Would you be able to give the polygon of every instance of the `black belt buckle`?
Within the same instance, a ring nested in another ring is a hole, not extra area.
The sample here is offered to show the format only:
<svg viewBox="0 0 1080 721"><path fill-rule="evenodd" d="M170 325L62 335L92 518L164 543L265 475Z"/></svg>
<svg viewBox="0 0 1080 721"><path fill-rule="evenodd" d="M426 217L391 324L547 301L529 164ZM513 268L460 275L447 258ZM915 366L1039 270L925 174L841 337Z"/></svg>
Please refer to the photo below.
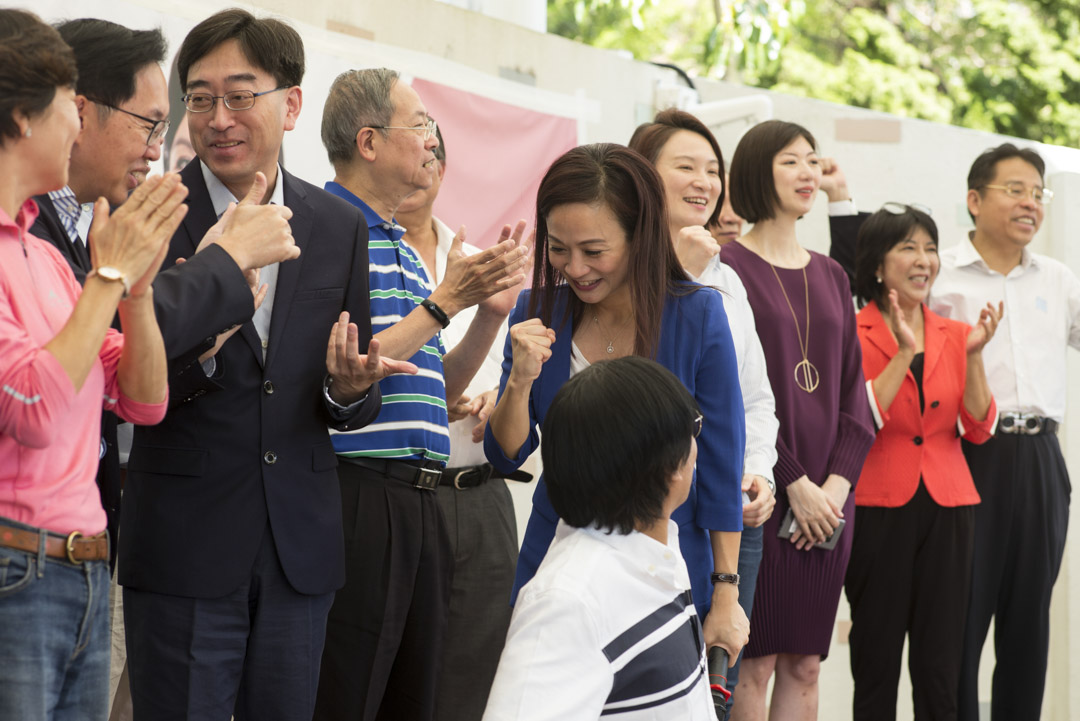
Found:
<svg viewBox="0 0 1080 721"><path fill-rule="evenodd" d="M453 484L455 489L460 490L466 490L480 486L490 478L493 469L490 464L482 464L480 465L456 470L453 477Z"/></svg>
<svg viewBox="0 0 1080 721"><path fill-rule="evenodd" d="M437 469L421 468L417 468L413 481L414 488L429 490L436 490L441 480L442 471Z"/></svg>

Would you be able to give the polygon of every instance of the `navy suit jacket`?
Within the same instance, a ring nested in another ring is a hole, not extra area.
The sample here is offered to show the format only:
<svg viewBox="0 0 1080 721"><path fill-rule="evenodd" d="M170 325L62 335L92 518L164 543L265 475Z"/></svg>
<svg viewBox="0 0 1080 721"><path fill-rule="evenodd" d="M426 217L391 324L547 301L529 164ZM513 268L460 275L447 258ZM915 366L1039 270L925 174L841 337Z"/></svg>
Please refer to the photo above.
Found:
<svg viewBox="0 0 1080 721"><path fill-rule="evenodd" d="M377 384L348 420L335 419L324 400L325 356L330 329L343 309L357 322L362 349L369 339L367 225L359 209L287 173L282 174L284 202L294 213L289 225L302 256L280 264L266 359L252 322L253 300L239 267L217 245L195 254L196 245L217 218L197 160L182 171L190 210L173 238L165 266L170 268L178 257L190 258L178 271L213 250L208 262L231 265L232 280L207 276L203 285L184 286L195 274L170 279L184 291L171 294L172 305L160 317L170 362L170 410L161 425L137 428L128 471L120 535L120 583L141 590L187 597L216 598L231 592L247 580L264 533L271 531L282 566L291 585L300 593L319 594L336 590L344 581L342 515L335 456L326 427L357 428L376 418L382 401ZM196 359L216 333L240 320L244 325L219 351L214 376L207 379ZM228 307L237 293L246 305L242 318L234 318Z"/></svg>

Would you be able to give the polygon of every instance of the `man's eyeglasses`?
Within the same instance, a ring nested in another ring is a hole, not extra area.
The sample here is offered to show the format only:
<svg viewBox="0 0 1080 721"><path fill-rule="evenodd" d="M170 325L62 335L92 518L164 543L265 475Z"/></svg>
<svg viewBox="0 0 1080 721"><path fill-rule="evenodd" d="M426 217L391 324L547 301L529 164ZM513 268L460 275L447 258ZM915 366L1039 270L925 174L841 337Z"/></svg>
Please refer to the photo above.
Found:
<svg viewBox="0 0 1080 721"><path fill-rule="evenodd" d="M150 125L146 142L146 146L152 146L162 142L170 127L170 123L169 119L155 120L105 102L91 98L87 98L92 102L126 114L136 118Z"/></svg>
<svg viewBox="0 0 1080 721"><path fill-rule="evenodd" d="M423 140L427 140L436 132L437 124L434 119L429 118L425 123L414 126L368 126L374 129L403 129L423 132Z"/></svg>
<svg viewBox="0 0 1080 721"><path fill-rule="evenodd" d="M228 92L221 96L214 96L209 93L196 92L186 94L181 98L187 110L192 113L204 113L212 111L218 99L222 100L227 108L234 111L241 111L250 109L258 97L286 89L291 86L282 86L277 88L261 92L256 92L248 90L237 90Z"/></svg>
<svg viewBox="0 0 1080 721"><path fill-rule="evenodd" d="M982 188L1003 190L1010 198L1017 199L1022 199L1028 197L1032 198L1037 203L1044 205L1049 204L1054 196L1053 191L1035 186L1029 189L1023 183L1016 182L1003 185L984 185Z"/></svg>
<svg viewBox="0 0 1080 721"><path fill-rule="evenodd" d="M694 420L693 425L693 437L695 438L699 437L703 427L703 422L704 418L702 414L698 414Z"/></svg>
<svg viewBox="0 0 1080 721"><path fill-rule="evenodd" d="M897 202L886 202L881 209L894 215L902 215L911 210L918 211L932 217L932 209L925 205L917 203L910 203L906 204Z"/></svg>

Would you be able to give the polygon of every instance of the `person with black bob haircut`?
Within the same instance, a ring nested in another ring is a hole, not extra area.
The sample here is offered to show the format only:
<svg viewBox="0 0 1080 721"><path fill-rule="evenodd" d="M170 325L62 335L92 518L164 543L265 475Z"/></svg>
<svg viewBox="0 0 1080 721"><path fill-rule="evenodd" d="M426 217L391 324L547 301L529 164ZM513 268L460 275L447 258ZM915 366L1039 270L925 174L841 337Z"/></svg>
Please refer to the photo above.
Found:
<svg viewBox="0 0 1080 721"><path fill-rule="evenodd" d="M705 663L703 635L691 596L689 572L680 552L678 526L670 517L690 494L703 418L693 397L675 375L654 361L633 355L593 364L567 381L553 398L542 427L544 442L541 449L550 502L561 519L552 545L532 580L521 589L484 720L595 719L616 712L621 719L679 718L694 721L715 719Z"/></svg>
<svg viewBox="0 0 1080 721"><path fill-rule="evenodd" d="M975 327L937 315L925 305L939 271L938 231L926 207L888 202L861 225L855 259L855 287L863 307L857 317L863 369L877 434L854 490L857 517L844 587L851 607L850 660L854 682L853 717L856 721L895 719L898 681L904 644L908 637L915 719L955 719L974 542L975 508L981 500L961 450L961 438L978 445L992 438L997 413L984 370L982 352L998 325L1001 311L986 304Z"/></svg>

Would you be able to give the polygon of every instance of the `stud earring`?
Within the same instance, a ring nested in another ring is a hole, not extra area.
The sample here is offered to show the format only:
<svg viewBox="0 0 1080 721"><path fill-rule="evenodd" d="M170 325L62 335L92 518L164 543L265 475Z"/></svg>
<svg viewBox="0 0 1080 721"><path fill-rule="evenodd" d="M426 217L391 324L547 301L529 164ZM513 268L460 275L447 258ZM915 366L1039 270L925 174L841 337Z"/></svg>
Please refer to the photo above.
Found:
<svg viewBox="0 0 1080 721"><path fill-rule="evenodd" d="M33 136L32 135L32 128L28 126L25 131L24 136L28 138Z"/></svg>
<svg viewBox="0 0 1080 721"><path fill-rule="evenodd" d="M879 284L880 284L884 281L883 280L881 276L877 276L876 278L876 282Z"/></svg>

